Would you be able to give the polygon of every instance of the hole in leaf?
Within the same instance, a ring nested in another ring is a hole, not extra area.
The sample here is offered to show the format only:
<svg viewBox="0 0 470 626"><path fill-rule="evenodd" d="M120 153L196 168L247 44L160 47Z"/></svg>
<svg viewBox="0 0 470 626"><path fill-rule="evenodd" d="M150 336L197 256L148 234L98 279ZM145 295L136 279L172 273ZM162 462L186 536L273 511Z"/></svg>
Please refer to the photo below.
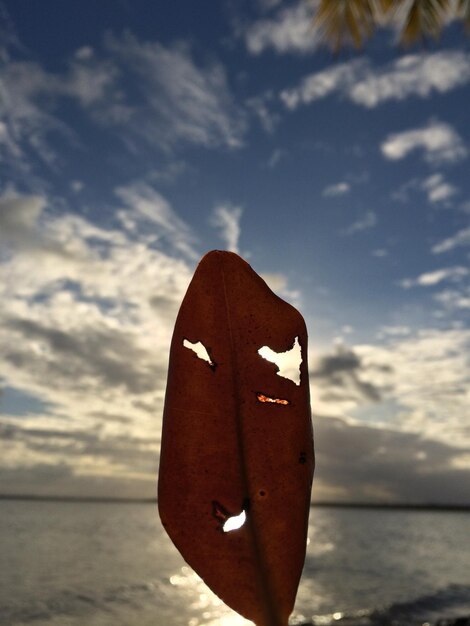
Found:
<svg viewBox="0 0 470 626"><path fill-rule="evenodd" d="M183 339L183 346L192 350L196 354L198 358L205 361L213 368L215 367L215 363L212 361L206 348L200 341L193 343L186 339Z"/></svg>
<svg viewBox="0 0 470 626"><path fill-rule="evenodd" d="M282 377L289 379L297 385L300 385L300 365L302 361L301 354L301 348L297 337L296 337L292 348L284 352L277 353L267 346L261 347L258 351L261 357L268 361L276 364L278 368L277 374Z"/></svg>
<svg viewBox="0 0 470 626"><path fill-rule="evenodd" d="M218 521L220 525L218 528L224 532L229 532L241 528L244 524L246 520L246 514L249 508L249 499L245 499L241 513L237 515L233 515L226 510L219 502L215 501L212 502L212 514Z"/></svg>
<svg viewBox="0 0 470 626"><path fill-rule="evenodd" d="M230 517L226 520L222 527L223 532L229 532L241 528L244 524L246 520L246 513L244 509L239 515Z"/></svg>
<svg viewBox="0 0 470 626"><path fill-rule="evenodd" d="M267 396L261 393L257 393L257 398L259 402L266 403L271 403L283 405L289 405L290 403L287 399L275 398Z"/></svg>

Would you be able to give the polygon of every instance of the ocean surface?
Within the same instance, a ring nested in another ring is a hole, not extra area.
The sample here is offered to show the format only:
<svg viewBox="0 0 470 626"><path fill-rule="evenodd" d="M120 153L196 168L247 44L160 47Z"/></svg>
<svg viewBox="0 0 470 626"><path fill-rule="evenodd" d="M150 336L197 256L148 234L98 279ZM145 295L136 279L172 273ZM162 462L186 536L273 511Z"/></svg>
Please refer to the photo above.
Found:
<svg viewBox="0 0 470 626"><path fill-rule="evenodd" d="M90 503L0 500L0 625L12 626L240 626L249 624L219 601L184 562L165 534L159 521L155 504ZM409 626L437 623L439 619L470 616L470 514L463 512L328 508L311 509L308 553L292 624L371 626Z"/></svg>

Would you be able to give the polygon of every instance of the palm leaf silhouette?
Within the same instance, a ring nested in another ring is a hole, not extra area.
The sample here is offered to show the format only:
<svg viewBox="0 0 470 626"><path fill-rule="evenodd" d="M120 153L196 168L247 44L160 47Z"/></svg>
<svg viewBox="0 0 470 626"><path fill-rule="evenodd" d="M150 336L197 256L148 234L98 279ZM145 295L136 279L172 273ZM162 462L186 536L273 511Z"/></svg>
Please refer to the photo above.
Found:
<svg viewBox="0 0 470 626"><path fill-rule="evenodd" d="M321 39L336 52L346 45L351 43L359 49L373 33L378 23L398 26L400 42L406 46L431 38L437 39L446 23L454 18L463 20L468 31L470 27L470 0L320 0L314 14L313 25L317 30Z"/></svg>

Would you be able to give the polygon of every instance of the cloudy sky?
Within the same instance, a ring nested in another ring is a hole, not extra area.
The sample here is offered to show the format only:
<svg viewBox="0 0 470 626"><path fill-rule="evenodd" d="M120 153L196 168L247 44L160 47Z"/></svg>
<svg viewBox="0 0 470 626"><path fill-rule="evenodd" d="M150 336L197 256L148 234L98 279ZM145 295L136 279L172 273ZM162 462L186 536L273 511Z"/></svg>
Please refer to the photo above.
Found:
<svg viewBox="0 0 470 626"><path fill-rule="evenodd" d="M10 0L0 4L0 412L2 493L153 497L155 489L169 342L177 310L199 258L212 248L238 251L277 293L301 309L309 330L309 361L317 459L314 499L426 502L467 502L470 473L470 268L470 124L470 45L456 24L448 26L439 44L405 50L396 45L394 32L385 29L359 53L347 51L336 57L320 45L305 3L272 0L205 2L91 2Z"/></svg>

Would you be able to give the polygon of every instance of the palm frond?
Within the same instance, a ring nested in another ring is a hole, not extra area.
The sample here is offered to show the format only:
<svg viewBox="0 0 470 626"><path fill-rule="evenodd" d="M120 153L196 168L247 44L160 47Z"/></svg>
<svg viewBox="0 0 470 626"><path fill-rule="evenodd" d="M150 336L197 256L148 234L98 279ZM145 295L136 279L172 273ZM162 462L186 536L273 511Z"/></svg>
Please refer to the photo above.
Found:
<svg viewBox="0 0 470 626"><path fill-rule="evenodd" d="M314 26L320 34L321 39L337 52L343 45L352 43L356 48L360 48L365 40L373 33L375 25L374 15L375 11L375 2L371 0L320 0L313 23Z"/></svg>
<svg viewBox="0 0 470 626"><path fill-rule="evenodd" d="M401 42L406 45L412 44L430 37L437 39L441 32L450 8L450 0L412 0L409 4L405 18L401 35Z"/></svg>
<svg viewBox="0 0 470 626"><path fill-rule="evenodd" d="M376 27L386 24L396 24L400 32L400 42L406 46L431 38L437 39L449 19L456 17L464 21L466 28L470 33L470 0L319 0L313 23L320 35L321 40L337 52L346 45L353 45L357 48L361 48L367 38L372 35Z"/></svg>
<svg viewBox="0 0 470 626"><path fill-rule="evenodd" d="M409 45L424 40L430 37L437 39L441 32L446 20L452 9L453 0L379 0L380 8L389 21L395 21L401 25L400 40L402 44Z"/></svg>
<svg viewBox="0 0 470 626"><path fill-rule="evenodd" d="M456 9L457 15L464 23L466 30L470 33L470 0L457 0L457 5Z"/></svg>

